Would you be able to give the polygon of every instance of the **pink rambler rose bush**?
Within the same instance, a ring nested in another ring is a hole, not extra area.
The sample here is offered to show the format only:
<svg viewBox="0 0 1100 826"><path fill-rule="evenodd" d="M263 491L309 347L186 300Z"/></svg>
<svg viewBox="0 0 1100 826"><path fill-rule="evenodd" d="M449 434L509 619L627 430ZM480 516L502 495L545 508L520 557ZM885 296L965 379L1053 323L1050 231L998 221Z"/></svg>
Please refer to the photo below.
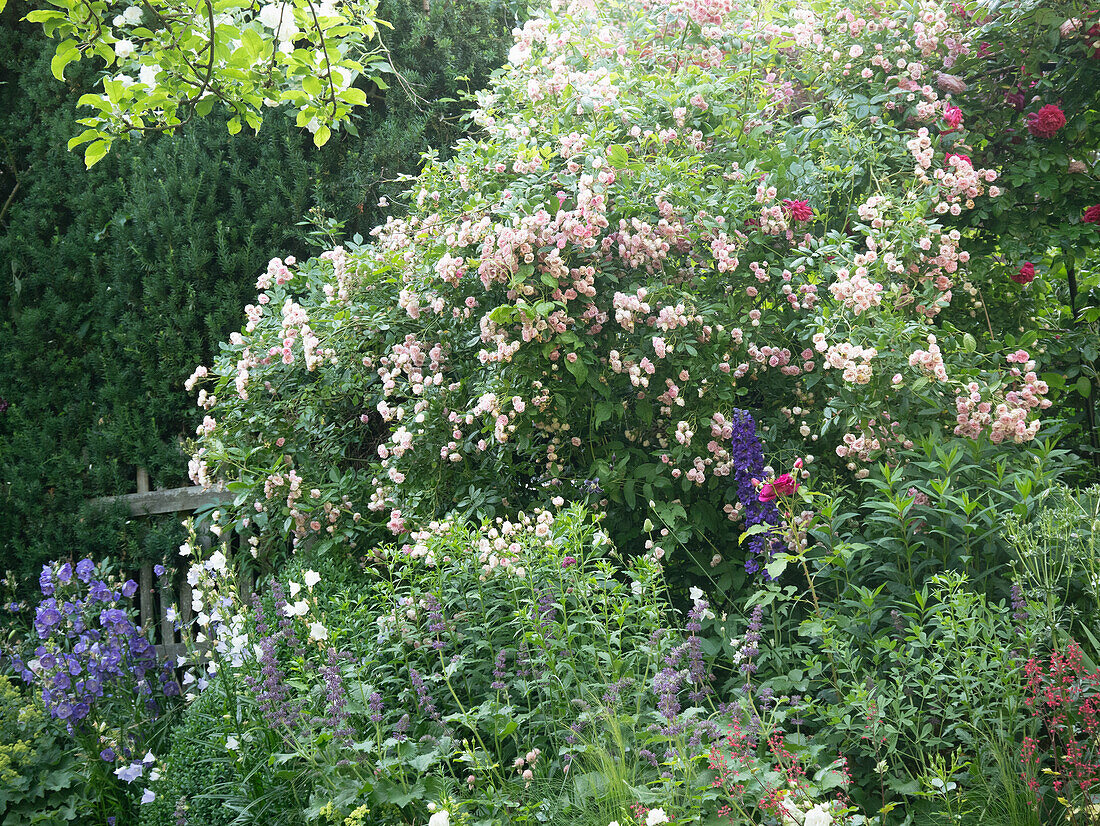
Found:
<svg viewBox="0 0 1100 826"><path fill-rule="evenodd" d="M195 482L228 481L237 498L222 521L269 536L355 544L370 527L403 535L451 512L493 515L550 501L590 498L609 508L608 526L618 538L638 534L637 508L649 505L663 524L662 553L682 543L735 585L742 560L722 558L738 534L738 510L730 508L730 416L748 408L761 424L769 455L834 455L854 474L939 426L969 438L1021 443L1035 438L1046 390L1028 353L984 353L940 315L971 262L960 232L945 222L996 195L997 174L941 147L941 136L962 125L946 71L973 46L939 3L846 3L821 16L798 4L779 5L769 17L717 0L653 4L561 2L517 31L508 66L478 99L479 138L460 143L450 161L429 160L409 191L408 209L375 229L373 242L348 244L304 263L272 259L242 332L233 336L215 365L191 377L205 413L191 467Z"/></svg>

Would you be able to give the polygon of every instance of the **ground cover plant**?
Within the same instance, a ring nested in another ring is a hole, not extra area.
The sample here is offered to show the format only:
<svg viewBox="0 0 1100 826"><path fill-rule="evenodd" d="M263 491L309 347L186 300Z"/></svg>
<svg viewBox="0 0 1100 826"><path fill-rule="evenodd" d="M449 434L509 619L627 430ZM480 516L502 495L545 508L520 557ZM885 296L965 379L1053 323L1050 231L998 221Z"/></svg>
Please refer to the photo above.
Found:
<svg viewBox="0 0 1100 826"><path fill-rule="evenodd" d="M187 539L174 554L197 616L187 657L155 665L123 604L129 585L96 580L111 564L55 562L44 568L34 626L11 646L6 660L70 738L73 766L119 823L532 824L1037 824L1095 821L1098 664L1096 489L1077 487L1095 476L1097 122L1100 16L1081 4L724 2L574 2L536 8L471 115L477 129L445 158L430 153L403 197L370 236L338 237L316 258L279 254L260 273L241 328L186 383L200 407L189 472L197 485L223 485L234 499L199 516L223 545ZM90 628L131 656L103 694L104 725L57 702L58 655L80 658ZM254 589L241 587L240 566L262 572ZM112 736L107 755L86 743Z"/></svg>

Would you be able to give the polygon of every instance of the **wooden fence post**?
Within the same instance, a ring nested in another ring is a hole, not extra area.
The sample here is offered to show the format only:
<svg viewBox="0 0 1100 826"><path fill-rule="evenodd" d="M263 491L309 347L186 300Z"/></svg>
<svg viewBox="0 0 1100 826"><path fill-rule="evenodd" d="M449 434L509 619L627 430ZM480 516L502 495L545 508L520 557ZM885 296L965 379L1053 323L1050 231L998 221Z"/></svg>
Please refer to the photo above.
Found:
<svg viewBox="0 0 1100 826"><path fill-rule="evenodd" d="M143 628L151 628L156 622L154 603L152 562L145 562L140 569L139 582L140 606L140 620ZM150 492L148 471L140 466L137 470L137 490L138 494Z"/></svg>

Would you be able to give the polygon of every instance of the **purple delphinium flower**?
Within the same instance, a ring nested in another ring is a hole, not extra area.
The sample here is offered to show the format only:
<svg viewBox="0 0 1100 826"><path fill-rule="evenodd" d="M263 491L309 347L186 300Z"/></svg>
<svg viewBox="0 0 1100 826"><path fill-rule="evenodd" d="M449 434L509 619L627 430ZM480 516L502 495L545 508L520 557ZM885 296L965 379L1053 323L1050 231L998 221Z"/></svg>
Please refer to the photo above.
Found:
<svg viewBox="0 0 1100 826"><path fill-rule="evenodd" d="M748 411L734 410L731 417L733 432L730 449L738 498L743 507L744 525L749 528L759 524L777 525L781 517L774 502L761 502L753 479L759 480L763 477L764 467L763 450L756 432L756 423ZM750 554L744 565L749 574L761 571L776 548L777 542L764 534L755 534L748 539ZM766 571L763 577L768 578Z"/></svg>

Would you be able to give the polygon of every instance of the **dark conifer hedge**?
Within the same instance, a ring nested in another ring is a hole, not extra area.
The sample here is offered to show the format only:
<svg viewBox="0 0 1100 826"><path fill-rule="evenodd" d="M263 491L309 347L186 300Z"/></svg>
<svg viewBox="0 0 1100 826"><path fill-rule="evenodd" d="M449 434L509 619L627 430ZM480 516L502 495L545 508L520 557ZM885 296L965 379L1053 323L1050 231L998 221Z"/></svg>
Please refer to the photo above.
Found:
<svg viewBox="0 0 1100 826"><path fill-rule="evenodd" d="M158 528L127 524L124 515L86 507L87 498L134 491L136 467L148 468L154 487L187 484L180 442L191 434L198 418L182 382L240 323L243 305L255 296L254 281L270 257L309 254L309 228L299 224L314 207L344 224L344 235L365 234L380 220L379 197L396 194L398 174L416 172L421 153L431 148L444 152L463 132L461 92L482 87L490 73L505 60L516 9L490 0L401 0L381 0L378 14L395 26L385 41L406 82L371 90L372 105L357 122L359 136L343 134L318 151L290 118L274 113L259 134L230 136L216 113L179 133L120 144L92 170L84 170L80 152L68 153L65 142L79 130L75 102L94 77L69 69L66 85L54 80L48 66L55 45L22 18L30 8L13 1L0 16L0 341L0 567L24 581L45 559L85 554L160 557L179 544L174 519Z"/></svg>

